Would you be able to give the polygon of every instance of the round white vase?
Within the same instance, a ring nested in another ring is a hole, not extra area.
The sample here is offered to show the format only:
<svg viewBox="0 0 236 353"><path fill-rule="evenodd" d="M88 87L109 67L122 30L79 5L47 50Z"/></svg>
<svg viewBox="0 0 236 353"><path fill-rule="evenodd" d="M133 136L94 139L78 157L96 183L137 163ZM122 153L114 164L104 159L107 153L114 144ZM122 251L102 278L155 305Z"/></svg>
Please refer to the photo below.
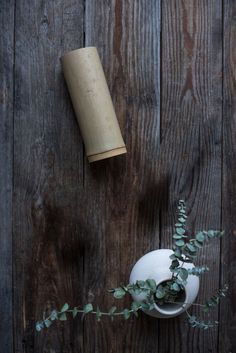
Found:
<svg viewBox="0 0 236 353"><path fill-rule="evenodd" d="M171 279L172 277L172 273L169 268L171 264L171 259L169 258L173 251L169 249L161 249L159 250L151 251L139 259L132 269L129 282L132 284L140 280L154 279L158 285L161 283ZM169 318L174 317L179 315L188 309L192 304L195 300L198 294L199 288L199 278L193 275L189 275L185 287L185 291L180 303L171 304L171 303L160 305L155 304L155 308L150 311L143 311L148 315L159 318ZM133 299L138 302L145 300L145 294L132 294ZM182 267L188 269L193 267L193 264L188 263L184 263Z"/></svg>

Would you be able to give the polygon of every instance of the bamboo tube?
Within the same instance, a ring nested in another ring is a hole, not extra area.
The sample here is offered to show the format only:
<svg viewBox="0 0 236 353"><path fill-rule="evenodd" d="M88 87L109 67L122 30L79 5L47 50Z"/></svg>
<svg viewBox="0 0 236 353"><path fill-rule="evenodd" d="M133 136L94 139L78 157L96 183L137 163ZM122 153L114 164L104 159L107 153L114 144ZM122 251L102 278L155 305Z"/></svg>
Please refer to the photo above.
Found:
<svg viewBox="0 0 236 353"><path fill-rule="evenodd" d="M84 142L86 152L89 162L93 162L125 153L127 152L121 133L115 113L111 98L102 67L96 47L86 47L66 53L61 59L63 70L76 115Z"/></svg>

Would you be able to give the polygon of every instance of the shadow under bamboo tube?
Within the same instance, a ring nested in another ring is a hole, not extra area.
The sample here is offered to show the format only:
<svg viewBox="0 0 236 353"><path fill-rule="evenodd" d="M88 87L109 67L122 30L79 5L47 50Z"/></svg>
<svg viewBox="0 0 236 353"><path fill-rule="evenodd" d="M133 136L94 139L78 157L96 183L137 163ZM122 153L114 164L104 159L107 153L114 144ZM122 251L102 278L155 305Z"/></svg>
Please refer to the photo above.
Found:
<svg viewBox="0 0 236 353"><path fill-rule="evenodd" d="M96 47L86 47L66 53L61 59L64 74L65 78L79 125L85 146L86 154L90 163L107 158L113 157L127 152L116 116L104 73Z"/></svg>

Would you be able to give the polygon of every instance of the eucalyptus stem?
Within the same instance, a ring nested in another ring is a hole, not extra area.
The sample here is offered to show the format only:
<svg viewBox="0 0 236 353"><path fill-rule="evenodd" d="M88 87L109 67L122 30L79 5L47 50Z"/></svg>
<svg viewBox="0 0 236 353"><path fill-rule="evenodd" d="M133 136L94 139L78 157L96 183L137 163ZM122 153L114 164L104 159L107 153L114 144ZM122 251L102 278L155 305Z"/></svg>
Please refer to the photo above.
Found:
<svg viewBox="0 0 236 353"><path fill-rule="evenodd" d="M138 305L136 302L132 302L133 308L129 309L125 309L121 311L116 311L116 307L112 307L109 312L101 311L98 307L95 312L91 303L85 305L83 309L77 306L72 309L69 309L69 306L66 302L60 311L56 310L52 311L49 316L45 317L40 321L36 323L36 330L39 331L46 327L47 328L51 326L52 322L58 320L63 321L67 321L67 314L71 314L75 318L79 314L85 315L89 314L96 315L97 322L98 320L99 322L102 316L109 316L113 321L113 317L122 316L127 320L133 314L137 317L139 309L142 309L142 305Z"/></svg>

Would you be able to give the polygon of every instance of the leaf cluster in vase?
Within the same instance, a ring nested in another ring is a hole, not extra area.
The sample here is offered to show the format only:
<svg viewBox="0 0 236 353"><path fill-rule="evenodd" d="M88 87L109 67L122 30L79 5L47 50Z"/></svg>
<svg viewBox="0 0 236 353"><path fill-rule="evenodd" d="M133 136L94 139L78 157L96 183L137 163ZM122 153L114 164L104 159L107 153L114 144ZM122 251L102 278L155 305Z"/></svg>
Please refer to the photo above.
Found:
<svg viewBox="0 0 236 353"><path fill-rule="evenodd" d="M186 229L186 220L187 222L186 207L184 201L180 200L178 204L178 218L173 236L173 253L170 257L171 262L170 269L172 273L172 278L157 285L155 280L150 278L144 281L138 281L132 284L123 285L117 288L108 291L117 299L122 299L126 294L131 295L132 293L145 295L145 299L141 301L132 301L130 308L118 310L116 306L112 306L108 311L101 311L99 307L94 308L91 302L82 307L76 307L70 308L66 302L60 310L52 310L46 318L45 313L42 320L36 323L36 330L39 331L46 327L50 327L54 320L66 321L69 315L75 318L79 313L83 317L88 314L94 315L99 322L103 316L108 316L112 320L118 316L122 316L126 321L134 314L137 318L139 310L149 311L154 310L156 305L160 306L165 305L177 304L184 305L184 293L189 275L200 276L210 270L205 266L195 266L193 265L200 249L211 239L221 237L225 232L215 230L201 231L196 234L194 238L189 238ZM203 313L207 314L218 305L221 298L225 297L228 288L225 284L223 288L218 290L201 304L195 303L191 304L197 306L202 309ZM219 322L208 320L202 320L191 314L186 309L187 320L190 325L204 330L215 326ZM184 263L191 263L193 267L187 269L183 267Z"/></svg>

